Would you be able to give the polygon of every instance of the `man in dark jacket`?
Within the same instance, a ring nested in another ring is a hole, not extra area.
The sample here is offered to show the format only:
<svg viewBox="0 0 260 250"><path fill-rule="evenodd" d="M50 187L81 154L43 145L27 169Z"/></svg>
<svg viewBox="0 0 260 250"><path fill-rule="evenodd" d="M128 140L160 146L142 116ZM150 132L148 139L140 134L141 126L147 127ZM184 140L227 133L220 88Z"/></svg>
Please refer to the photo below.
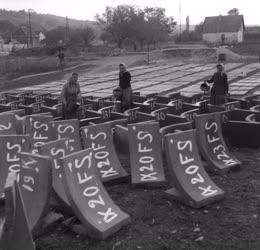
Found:
<svg viewBox="0 0 260 250"><path fill-rule="evenodd" d="M77 118L77 112L79 105L80 107L81 99L81 95L80 86L78 80L78 74L74 72L69 79L64 85L62 89L61 95L63 114L63 118L68 119L73 119Z"/></svg>
<svg viewBox="0 0 260 250"><path fill-rule="evenodd" d="M119 85L121 92L121 112L123 112L128 109L131 108L133 102L132 98L132 94L131 81L131 75L126 69L125 65L121 63L120 65L119 63Z"/></svg>
<svg viewBox="0 0 260 250"><path fill-rule="evenodd" d="M211 78L205 82L212 83L213 83L213 85L211 89L211 104L217 105L221 105L227 102L228 100L228 93L229 89L227 75L224 71L222 64L217 64L217 70Z"/></svg>

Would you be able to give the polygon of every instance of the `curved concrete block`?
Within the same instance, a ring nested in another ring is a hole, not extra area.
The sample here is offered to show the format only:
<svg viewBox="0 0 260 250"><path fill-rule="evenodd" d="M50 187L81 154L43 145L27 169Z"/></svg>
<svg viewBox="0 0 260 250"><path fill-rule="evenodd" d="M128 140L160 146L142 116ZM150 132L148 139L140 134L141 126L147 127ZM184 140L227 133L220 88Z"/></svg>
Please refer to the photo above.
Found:
<svg viewBox="0 0 260 250"><path fill-rule="evenodd" d="M241 102L239 101L235 101L231 102L228 102L222 105L225 109L227 111L234 110L236 108L241 108Z"/></svg>
<svg viewBox="0 0 260 250"><path fill-rule="evenodd" d="M260 105L257 105L250 107L250 110L255 111L260 111Z"/></svg>
<svg viewBox="0 0 260 250"><path fill-rule="evenodd" d="M128 125L128 137L130 149L130 158L131 174L132 184L160 183L165 182L165 177L162 160L161 135L159 132L159 124L156 122L149 122L151 123L146 123L132 124Z"/></svg>
<svg viewBox="0 0 260 250"><path fill-rule="evenodd" d="M182 131L191 130L193 127L193 123L191 122L185 122L183 123L174 124L161 128L160 129L161 136L162 140L162 145L163 153L165 150L165 142L164 144L165 135L173 133L180 131Z"/></svg>
<svg viewBox="0 0 260 250"><path fill-rule="evenodd" d="M94 157L94 151L91 149L87 149L82 151L74 153L61 159L63 166L63 178L66 194L73 209L76 215L84 225L90 237L104 239L120 229L123 226L129 223L130 217L116 206L106 191L96 173L96 164Z"/></svg>
<svg viewBox="0 0 260 250"><path fill-rule="evenodd" d="M88 126L81 128L81 132L84 148L93 148L95 160L97 164L96 168L102 181L109 181L125 177L128 175L121 165L117 156L114 146L113 141L113 137L111 128L111 124L109 123L105 123L94 125Z"/></svg>
<svg viewBox="0 0 260 250"><path fill-rule="evenodd" d="M174 133L165 136L165 144L167 161L170 174L176 188L169 189L166 192L169 196L195 208L199 208L224 198L224 192L213 182L204 169L197 148L195 130L189 130L187 131Z"/></svg>
<svg viewBox="0 0 260 250"><path fill-rule="evenodd" d="M36 228L38 224L41 217L45 211L50 195L52 178L51 177L51 161L50 157L37 155L29 153L22 152L20 155L20 170L19 185L24 205L26 215L28 220L28 224L30 231Z"/></svg>
<svg viewBox="0 0 260 250"><path fill-rule="evenodd" d="M19 178L20 168L20 157L19 153L23 151L24 152L29 152L30 148L30 139L28 135L4 135L0 136L0 163L1 161L0 170L0 196L2 196L3 192L3 188L5 184L5 182L9 172L11 172L16 173Z"/></svg>
<svg viewBox="0 0 260 250"><path fill-rule="evenodd" d="M70 153L79 151L82 149L81 146L79 130L79 120L77 119L72 119L70 120L64 120L51 122L53 128L54 136L55 134L54 140L59 140L64 138L68 138L69 144L68 143Z"/></svg>
<svg viewBox="0 0 260 250"><path fill-rule="evenodd" d="M188 121L193 121L195 117L199 114L199 109L194 109L186 111L181 114L181 117L185 117L187 120Z"/></svg>
<svg viewBox="0 0 260 250"><path fill-rule="evenodd" d="M63 173L62 169L63 165L59 164L59 159L69 154L68 141L66 138L65 138L58 140L49 142L39 147L39 152L40 154L50 156L52 160L52 187L62 203L63 207L67 210L71 210L70 204L64 190L63 179L62 173Z"/></svg>
<svg viewBox="0 0 260 250"><path fill-rule="evenodd" d="M128 116L128 121L129 123L133 123L138 122L138 118L137 114L138 114L137 112L141 109L139 107L135 108L129 109L124 112L124 114Z"/></svg>
<svg viewBox="0 0 260 250"><path fill-rule="evenodd" d="M54 136L53 129L50 122L54 120L52 116L40 115L32 115L26 117L24 122L25 126L25 128L24 133L29 135L30 137L32 148L32 152L37 154L39 152L38 151L37 147L42 145L49 141L53 140Z"/></svg>
<svg viewBox="0 0 260 250"><path fill-rule="evenodd" d="M117 152L118 152L124 155L128 155L129 153L129 149L128 132L128 128L124 126L120 125L116 125L114 129L114 144Z"/></svg>
<svg viewBox="0 0 260 250"><path fill-rule="evenodd" d="M221 115L218 113L213 113L211 114L207 114L199 115L195 117L195 124L199 149L203 156L207 161L210 165L214 171L220 171L220 172L229 170L231 168L237 167L241 165L241 162L231 153L226 144L222 134L221 119Z"/></svg>
<svg viewBox="0 0 260 250"><path fill-rule="evenodd" d="M106 106L108 107L104 107L98 110L98 114L99 113L101 114L101 118L104 120L107 120L111 118L111 114L113 110L113 106Z"/></svg>
<svg viewBox="0 0 260 250"><path fill-rule="evenodd" d="M30 231L27 220L25 210L22 199L20 189L17 183L15 174L11 173L7 178L7 182L5 186L5 195L6 199L5 206L5 219L0 227L2 228L2 232L0 232L0 250L34 250L35 248Z"/></svg>
<svg viewBox="0 0 260 250"><path fill-rule="evenodd" d="M0 135L17 134L15 118L15 114L11 113L0 113Z"/></svg>

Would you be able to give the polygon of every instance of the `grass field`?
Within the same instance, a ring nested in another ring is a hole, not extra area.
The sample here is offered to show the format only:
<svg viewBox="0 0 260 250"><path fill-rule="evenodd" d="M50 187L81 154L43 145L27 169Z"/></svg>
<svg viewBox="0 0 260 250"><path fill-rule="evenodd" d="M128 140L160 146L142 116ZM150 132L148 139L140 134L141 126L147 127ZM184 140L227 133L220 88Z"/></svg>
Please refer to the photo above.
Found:
<svg viewBox="0 0 260 250"><path fill-rule="evenodd" d="M5 57L0 57L0 70L1 74L5 75L9 78L12 78L27 74L32 74L45 72L55 70L56 68L57 63L57 59L54 57L37 58L31 57L21 57L3 56Z"/></svg>
<svg viewBox="0 0 260 250"><path fill-rule="evenodd" d="M230 46L230 50L231 50L236 53L241 55L245 55L256 56L258 57L260 53L260 49L259 42L248 42L246 43L238 44L231 47Z"/></svg>

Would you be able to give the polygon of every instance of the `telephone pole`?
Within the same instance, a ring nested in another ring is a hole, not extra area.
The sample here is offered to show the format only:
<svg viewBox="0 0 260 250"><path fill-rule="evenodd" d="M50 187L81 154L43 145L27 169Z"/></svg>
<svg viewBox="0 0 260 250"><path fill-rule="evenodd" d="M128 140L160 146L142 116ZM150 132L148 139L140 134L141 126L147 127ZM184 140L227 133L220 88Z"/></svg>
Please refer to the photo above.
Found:
<svg viewBox="0 0 260 250"><path fill-rule="evenodd" d="M66 17L66 29L65 40L66 44L69 40L70 36L69 21L68 17Z"/></svg>
<svg viewBox="0 0 260 250"><path fill-rule="evenodd" d="M188 15L186 18L186 30L189 34L190 28L190 20Z"/></svg>
<svg viewBox="0 0 260 250"><path fill-rule="evenodd" d="M33 46L32 31L31 18L31 13L34 11L31 9L28 10L29 20L29 31L30 43L31 49Z"/></svg>
<svg viewBox="0 0 260 250"><path fill-rule="evenodd" d="M180 30L180 36L181 38L182 29L181 24L182 26L181 19L181 4L179 0L179 12L180 24L179 28Z"/></svg>

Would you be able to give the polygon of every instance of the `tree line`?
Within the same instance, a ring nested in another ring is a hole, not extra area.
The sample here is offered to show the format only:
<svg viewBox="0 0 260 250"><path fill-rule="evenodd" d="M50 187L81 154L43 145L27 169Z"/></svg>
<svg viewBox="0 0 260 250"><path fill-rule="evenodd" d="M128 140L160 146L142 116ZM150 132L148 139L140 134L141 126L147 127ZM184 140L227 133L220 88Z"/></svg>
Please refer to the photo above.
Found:
<svg viewBox="0 0 260 250"><path fill-rule="evenodd" d="M172 36L176 26L176 22L173 17L166 15L166 9L159 7L149 7L141 8L137 6L127 5L120 5L115 7L106 6L104 13L100 15L96 14L96 23L90 26L85 25L77 28L73 27L69 22L69 27L59 26L51 30L44 30L44 34L46 38L45 44L54 51L61 40L66 44L66 47L72 47L82 49L90 46L94 40L102 40L106 44L115 44L120 48L122 48L124 44L132 45L135 50L138 47L142 49L148 45L156 45L160 42L168 41ZM200 41L202 36L202 24L195 26L195 31L189 31L188 27L182 34L175 37L175 42L196 41ZM19 42L26 42L28 35L28 27L23 26L26 28L18 30L21 30L18 37L17 32L11 32L14 36L12 37L17 37ZM185 26L189 27L189 23Z"/></svg>
<svg viewBox="0 0 260 250"><path fill-rule="evenodd" d="M96 23L89 26L85 25L76 27L70 22L70 27L58 26L51 30L38 29L38 32L43 31L46 37L45 43L48 48L55 48L61 39L65 43L67 47L82 48L89 47L95 39L100 39L106 44L115 44L121 49L125 43L133 45L134 49L138 47L143 48L148 45L155 45L160 42L168 41L170 37L171 37L176 26L176 22L173 17L166 16L165 9L160 7L149 7L141 8L137 6L127 5L120 5L116 7L111 7L107 6L103 14L100 15L96 14ZM0 34L7 43L12 37L19 41L17 42L24 43L28 42L29 29L28 24L17 26L6 20L0 21ZM195 26L195 30L189 31L189 16L186 19L186 29L181 34L175 35L174 40L177 42L194 42L202 40L203 22ZM239 11L236 7L228 11L228 15L238 15ZM16 13L26 15L25 11L21 11ZM33 27L33 33L37 32L37 28ZM5 14L5 10L1 10L3 14Z"/></svg>
<svg viewBox="0 0 260 250"><path fill-rule="evenodd" d="M154 44L167 40L174 29L176 24L173 17L167 17L164 8L157 7L153 8L147 7L143 9L135 6L125 5L120 5L116 7L106 7L105 12L100 15L96 15L97 27L100 32L99 37L105 44L114 43L121 49L125 41L128 41L136 46L138 44L142 49L144 45ZM60 26L46 33L46 46L54 46L60 40L66 41L66 44L77 46L89 46L93 40L97 37L97 32L92 27L88 27L75 29L71 29L69 35L67 34L66 27L62 27Z"/></svg>
<svg viewBox="0 0 260 250"><path fill-rule="evenodd" d="M133 42L134 44L138 43L142 48L144 45L155 44L167 40L174 29L176 24L173 17L167 17L165 13L165 9L160 7L147 7L143 9L135 6L125 5L120 5L116 7L106 7L105 12L101 15L96 16L97 21L102 31L100 39L106 42L115 42L120 49L126 40Z"/></svg>

